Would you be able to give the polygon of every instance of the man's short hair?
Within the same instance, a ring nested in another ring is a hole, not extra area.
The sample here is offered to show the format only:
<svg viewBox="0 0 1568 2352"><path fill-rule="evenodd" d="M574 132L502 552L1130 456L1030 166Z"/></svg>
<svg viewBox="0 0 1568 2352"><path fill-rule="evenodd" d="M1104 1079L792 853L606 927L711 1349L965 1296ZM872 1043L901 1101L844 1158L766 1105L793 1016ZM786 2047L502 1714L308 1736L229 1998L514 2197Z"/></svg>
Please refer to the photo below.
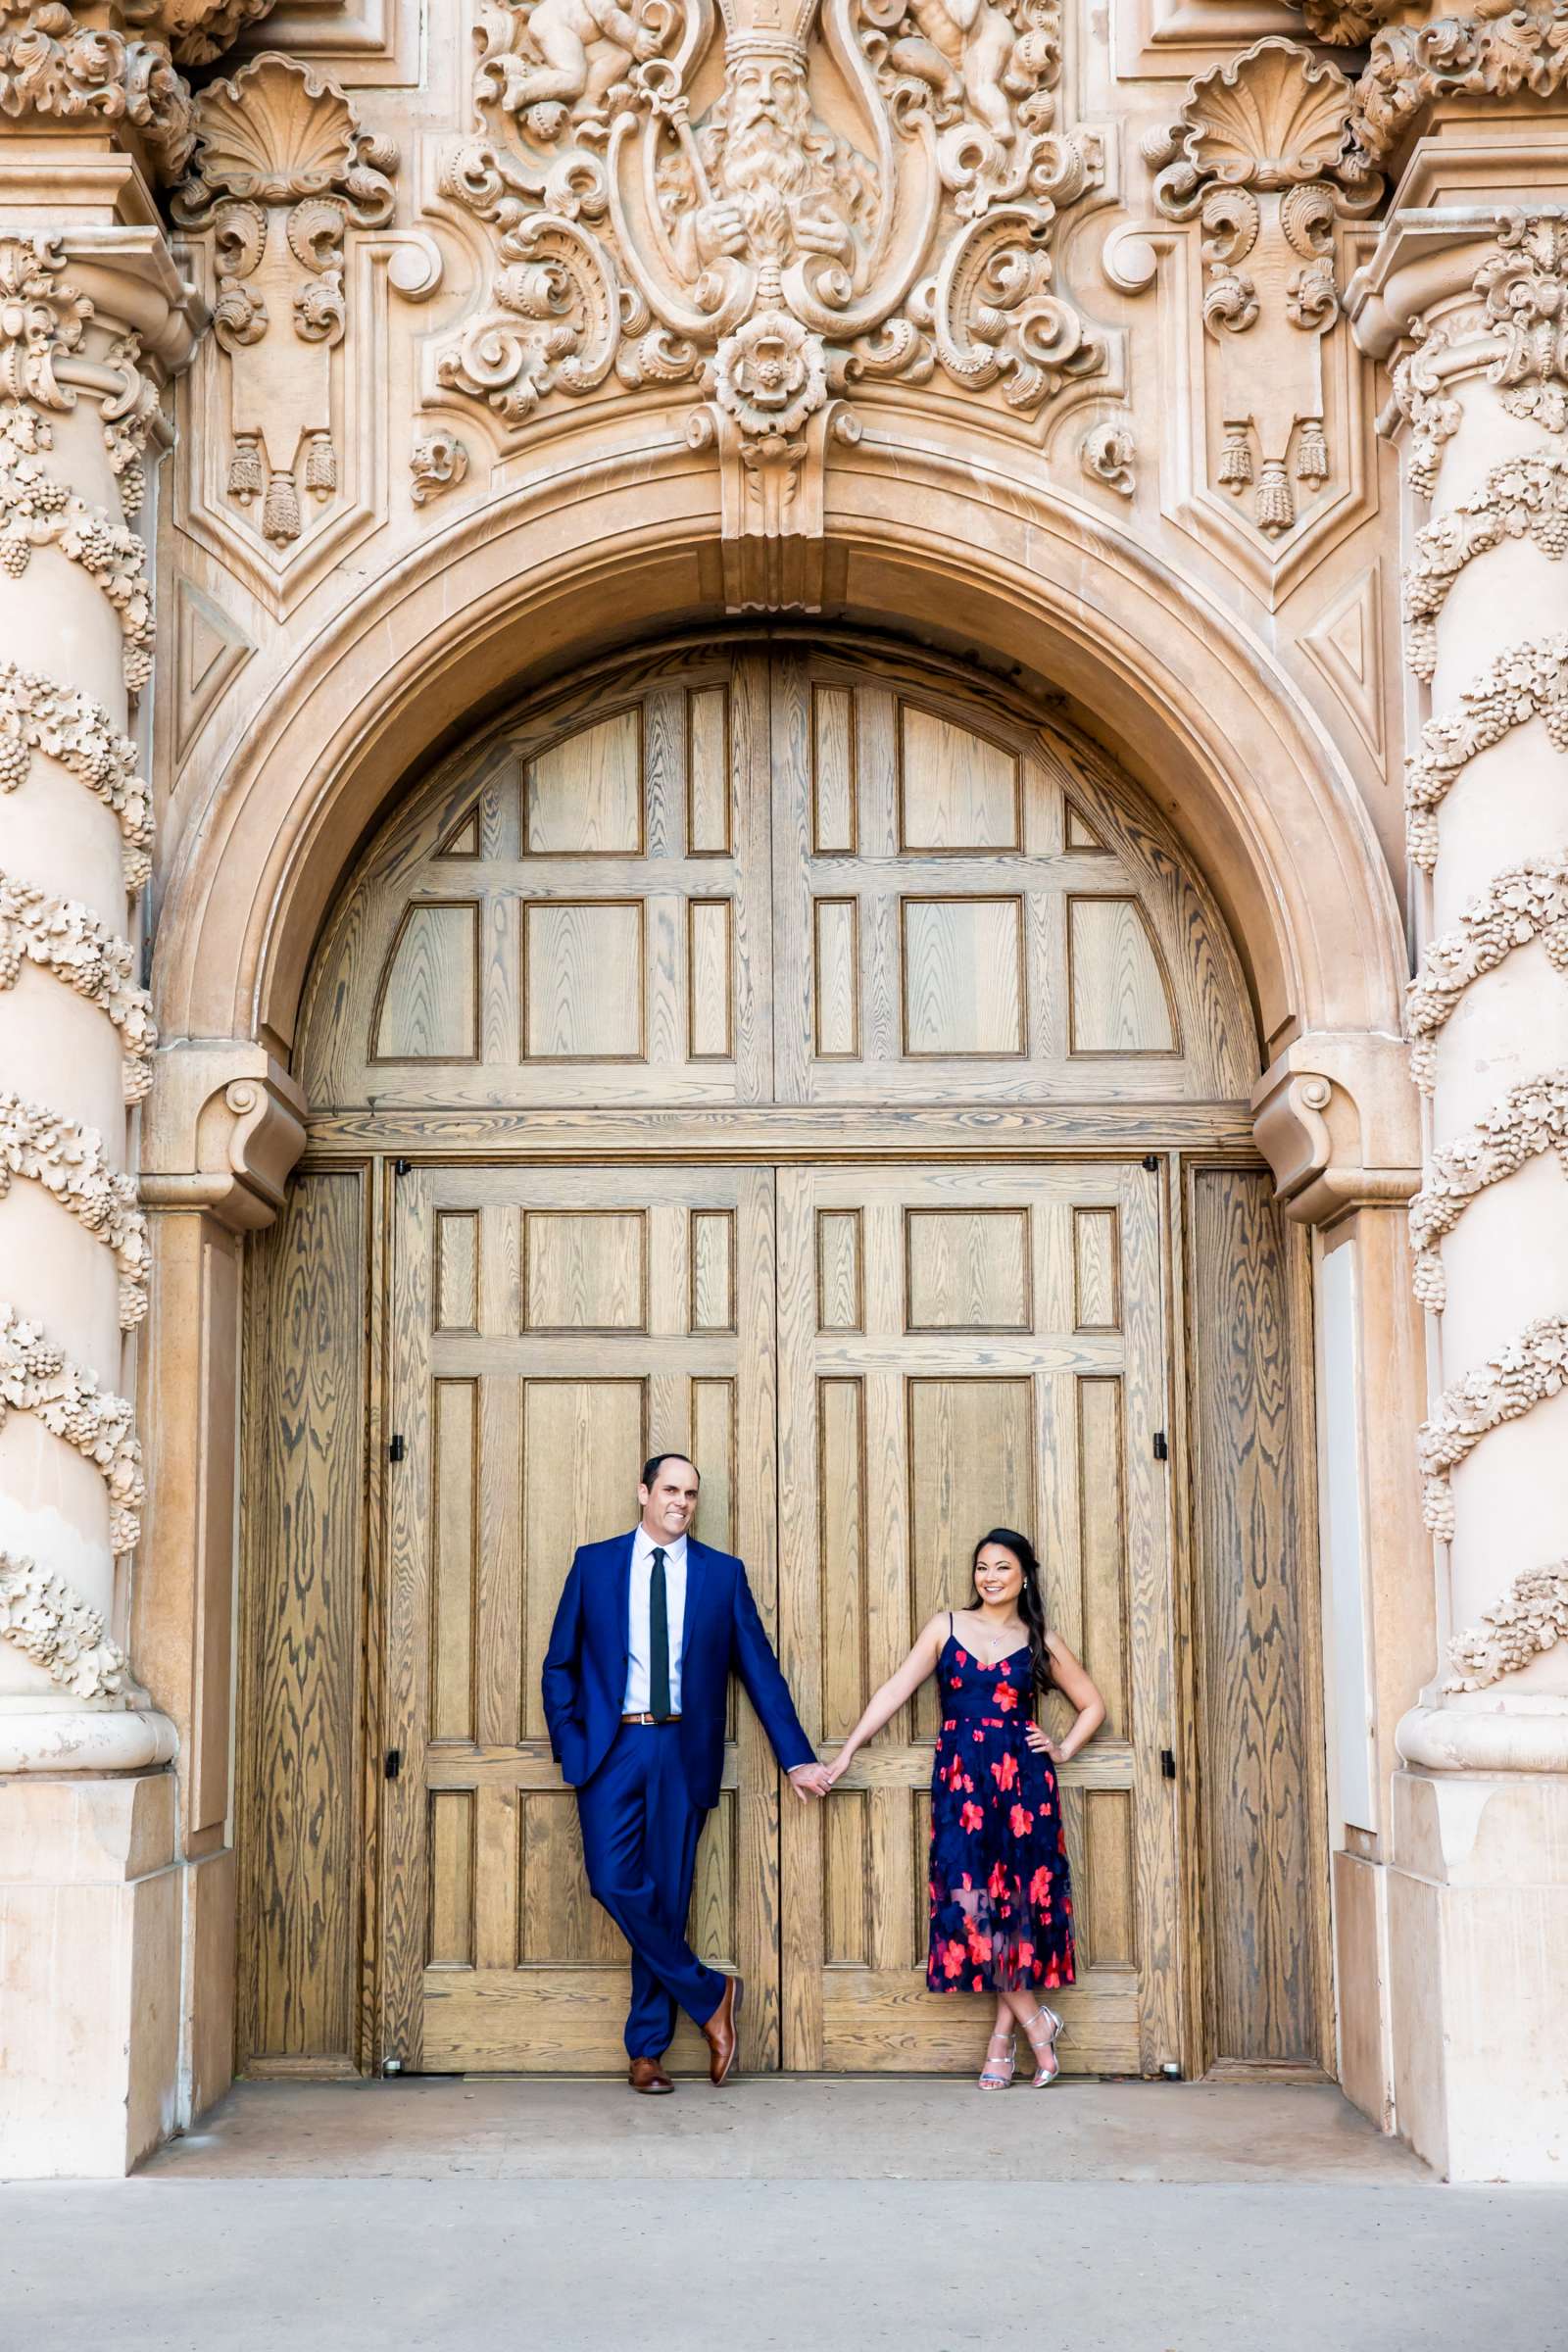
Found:
<svg viewBox="0 0 1568 2352"><path fill-rule="evenodd" d="M644 1463L640 1484L651 1491L663 1463L671 1459L687 1460L696 1472L697 1466L689 1456L675 1448L652 1456ZM701 1474L698 1470L699 1484Z"/></svg>

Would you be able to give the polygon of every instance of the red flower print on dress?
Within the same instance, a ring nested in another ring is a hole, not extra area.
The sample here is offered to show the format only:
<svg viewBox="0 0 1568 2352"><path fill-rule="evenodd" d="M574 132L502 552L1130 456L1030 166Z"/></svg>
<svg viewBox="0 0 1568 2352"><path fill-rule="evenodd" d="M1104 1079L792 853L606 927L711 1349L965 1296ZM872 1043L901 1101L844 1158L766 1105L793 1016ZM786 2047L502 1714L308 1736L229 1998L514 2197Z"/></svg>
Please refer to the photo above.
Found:
<svg viewBox="0 0 1568 2352"><path fill-rule="evenodd" d="M1049 1906L1052 1891L1050 1870L1042 1864L1032 1875L1029 1887L1029 1898L1032 1904Z"/></svg>
<svg viewBox="0 0 1568 2352"><path fill-rule="evenodd" d="M972 1740L977 1743L983 1742L985 1735L983 1726L977 1725L972 1728Z"/></svg>
<svg viewBox="0 0 1568 2352"><path fill-rule="evenodd" d="M1004 1753L1001 1758L993 1761L991 1771L1001 1790L1006 1791L1017 1786L1019 1777L1017 1758L1009 1751Z"/></svg>
<svg viewBox="0 0 1568 2352"><path fill-rule="evenodd" d="M950 1681L950 1688L954 1690L961 1690L962 1686L962 1680L961 1676L954 1676Z"/></svg>
<svg viewBox="0 0 1568 2352"><path fill-rule="evenodd" d="M1011 1711L1018 1704L1018 1692L1010 1683L1004 1683L998 1686L994 1694L996 1702L1004 1713Z"/></svg>
<svg viewBox="0 0 1568 2352"><path fill-rule="evenodd" d="M956 1651L956 1658L957 1665L961 1668L968 1663L967 1653L960 1648ZM956 1682L955 1687L962 1687L959 1683Z"/></svg>
<svg viewBox="0 0 1568 2352"><path fill-rule="evenodd" d="M1014 1836L1021 1838L1029 1835L1034 1825L1033 1813L1020 1804L1014 1803L1010 1810L1009 1821Z"/></svg>
<svg viewBox="0 0 1568 2352"><path fill-rule="evenodd" d="M960 1974L965 1961L964 1945L956 1939L950 1939L946 1944L943 1955L943 1963L944 1973L951 1979L956 1980Z"/></svg>
<svg viewBox="0 0 1568 2352"><path fill-rule="evenodd" d="M968 1800L960 1809L959 1820L960 1826L966 1833L973 1834L979 1831L983 1824L984 1817L980 1805Z"/></svg>
<svg viewBox="0 0 1568 2352"><path fill-rule="evenodd" d="M987 1890L993 1901L999 1901L1006 1894L1006 1871L999 1859L993 1866L987 1885Z"/></svg>
<svg viewBox="0 0 1568 2352"><path fill-rule="evenodd" d="M966 1937L969 1957L977 1963L989 1961L992 1955L993 1944L991 1936L983 1933L972 1920L967 1923Z"/></svg>

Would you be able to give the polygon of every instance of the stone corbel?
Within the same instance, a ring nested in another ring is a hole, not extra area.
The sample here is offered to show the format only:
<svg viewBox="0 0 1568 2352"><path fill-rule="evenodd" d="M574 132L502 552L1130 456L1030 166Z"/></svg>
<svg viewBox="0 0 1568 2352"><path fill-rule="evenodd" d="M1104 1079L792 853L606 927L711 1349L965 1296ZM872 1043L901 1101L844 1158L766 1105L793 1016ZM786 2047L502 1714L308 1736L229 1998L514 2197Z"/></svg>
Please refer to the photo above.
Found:
<svg viewBox="0 0 1568 2352"><path fill-rule="evenodd" d="M153 1091L144 1116L141 1199L154 1210L204 1210L237 1235L270 1225L281 1205L285 1182L305 1144L305 1098L291 1076L258 1045L227 1041L175 1045L158 1054Z"/></svg>
<svg viewBox="0 0 1568 2352"><path fill-rule="evenodd" d="M695 411L688 422L688 440L693 449L715 449L719 464L723 581L727 612L820 612L822 604L825 558L824 516L826 461L829 442L852 444L860 437L860 424L844 403L830 400L791 430L760 431L751 417L740 421L715 401Z"/></svg>
<svg viewBox="0 0 1568 2352"><path fill-rule="evenodd" d="M1405 1046L1393 1036L1314 1034L1293 1043L1266 1072L1251 1096L1254 1138L1274 1173L1280 1199L1293 1220L1326 1226L1356 1207L1403 1203L1415 1193L1420 1183L1420 1149L1415 1099L1408 1078Z"/></svg>

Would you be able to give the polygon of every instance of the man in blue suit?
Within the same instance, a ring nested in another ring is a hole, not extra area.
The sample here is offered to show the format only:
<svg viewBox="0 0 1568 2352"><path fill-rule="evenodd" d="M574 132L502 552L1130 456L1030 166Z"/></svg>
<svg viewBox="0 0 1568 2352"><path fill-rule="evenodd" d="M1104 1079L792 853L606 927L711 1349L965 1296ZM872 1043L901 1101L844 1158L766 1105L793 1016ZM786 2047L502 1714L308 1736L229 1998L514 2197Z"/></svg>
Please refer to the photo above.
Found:
<svg viewBox="0 0 1568 2352"><path fill-rule="evenodd" d="M711 2083L721 2085L733 2072L744 1984L701 1963L685 1937L697 1844L704 1818L719 1795L728 1676L733 1665L801 1801L826 1794L829 1783L803 1731L739 1560L688 1536L699 1499L699 1472L685 1455L662 1453L645 1464L639 1491L642 1518L632 1533L578 1548L563 1591L542 1671L543 1701L555 1758L576 1790L588 1882L632 1949L632 1995L625 2033L631 2087L655 2095L675 2087L662 2065L680 2005L700 2026L710 2045Z"/></svg>

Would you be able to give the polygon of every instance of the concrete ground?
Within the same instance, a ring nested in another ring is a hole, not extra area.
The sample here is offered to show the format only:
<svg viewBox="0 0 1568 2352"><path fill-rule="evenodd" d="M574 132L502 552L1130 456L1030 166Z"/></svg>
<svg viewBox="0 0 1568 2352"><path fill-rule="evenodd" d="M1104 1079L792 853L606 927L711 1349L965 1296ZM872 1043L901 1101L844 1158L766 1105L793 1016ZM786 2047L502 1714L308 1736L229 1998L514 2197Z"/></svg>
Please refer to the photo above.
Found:
<svg viewBox="0 0 1568 2352"><path fill-rule="evenodd" d="M209 2123L122 2183L14 2184L0 2191L0 2347L7 2352L1568 2352L1568 2190L1446 2187L1327 2088L1067 2081L1050 2093L986 2097L955 2080L768 2080L644 2102L614 2083L443 2080L361 2084L238 2086Z"/></svg>

